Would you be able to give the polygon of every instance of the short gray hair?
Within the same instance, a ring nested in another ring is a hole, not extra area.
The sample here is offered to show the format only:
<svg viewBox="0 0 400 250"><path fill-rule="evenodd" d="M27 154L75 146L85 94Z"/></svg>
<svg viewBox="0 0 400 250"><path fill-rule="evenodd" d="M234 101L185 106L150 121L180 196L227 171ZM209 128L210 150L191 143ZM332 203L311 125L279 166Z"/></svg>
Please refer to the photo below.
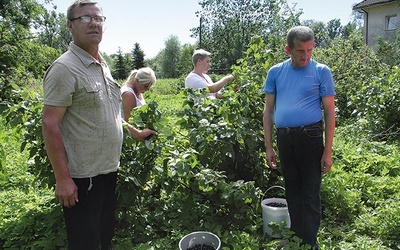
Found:
<svg viewBox="0 0 400 250"><path fill-rule="evenodd" d="M291 48L295 47L294 46L295 40L298 40L302 42L307 42L313 40L314 40L314 33L312 29L306 26L297 26L290 29L287 34L287 45Z"/></svg>
<svg viewBox="0 0 400 250"><path fill-rule="evenodd" d="M99 4L95 1L89 0L76 0L68 7L67 12L67 19L70 20L74 18L75 18L74 13L75 7L80 6L96 4ZM100 9L102 10L101 7Z"/></svg>
<svg viewBox="0 0 400 250"><path fill-rule="evenodd" d="M195 66L196 64L196 63L199 59L203 60L205 58L210 56L211 54L211 53L203 49L199 49L195 50L192 56L192 61Z"/></svg>

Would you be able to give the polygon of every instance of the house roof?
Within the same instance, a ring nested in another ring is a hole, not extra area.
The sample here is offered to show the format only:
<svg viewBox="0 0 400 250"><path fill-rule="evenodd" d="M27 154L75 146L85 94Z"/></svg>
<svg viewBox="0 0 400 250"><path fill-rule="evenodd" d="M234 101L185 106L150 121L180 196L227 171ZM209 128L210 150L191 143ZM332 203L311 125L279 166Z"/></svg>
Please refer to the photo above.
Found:
<svg viewBox="0 0 400 250"><path fill-rule="evenodd" d="M393 2L397 0L365 0L353 6L353 10L359 10L363 8L370 7L376 5L378 5Z"/></svg>

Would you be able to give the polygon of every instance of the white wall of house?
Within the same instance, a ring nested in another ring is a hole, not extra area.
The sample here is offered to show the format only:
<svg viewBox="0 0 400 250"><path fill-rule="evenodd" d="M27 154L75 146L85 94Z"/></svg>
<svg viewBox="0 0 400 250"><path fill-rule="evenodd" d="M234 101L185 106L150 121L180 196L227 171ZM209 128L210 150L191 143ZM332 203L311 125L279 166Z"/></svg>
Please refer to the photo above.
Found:
<svg viewBox="0 0 400 250"><path fill-rule="evenodd" d="M400 1L396 1L391 3L375 6L363 9L368 13L368 17L364 16L364 20L368 22L364 24L367 29L366 39L366 43L371 46L375 45L378 37L393 41L395 39L396 33L400 27ZM391 22L392 21L397 18L397 22L395 25L393 22L388 26L389 17ZM392 29L394 25L397 28Z"/></svg>

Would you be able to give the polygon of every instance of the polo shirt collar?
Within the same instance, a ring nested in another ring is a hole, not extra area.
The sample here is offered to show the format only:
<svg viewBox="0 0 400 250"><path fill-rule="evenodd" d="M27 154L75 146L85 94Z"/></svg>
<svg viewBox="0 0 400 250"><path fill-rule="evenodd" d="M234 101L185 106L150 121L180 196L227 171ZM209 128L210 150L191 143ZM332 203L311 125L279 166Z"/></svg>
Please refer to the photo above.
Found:
<svg viewBox="0 0 400 250"><path fill-rule="evenodd" d="M71 42L70 45L70 49L73 53L77 55L78 57L86 67L89 67L92 63L96 63L99 64L103 61L104 61L102 57L99 52L99 55L101 62L98 61L94 58L88 53L84 50L78 46L73 42Z"/></svg>

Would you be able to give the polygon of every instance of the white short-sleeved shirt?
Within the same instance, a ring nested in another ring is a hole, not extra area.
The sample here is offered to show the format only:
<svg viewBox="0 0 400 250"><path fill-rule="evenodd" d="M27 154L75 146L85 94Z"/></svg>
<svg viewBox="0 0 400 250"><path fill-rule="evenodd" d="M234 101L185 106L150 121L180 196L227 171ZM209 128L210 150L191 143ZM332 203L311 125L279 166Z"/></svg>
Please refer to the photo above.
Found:
<svg viewBox="0 0 400 250"><path fill-rule="evenodd" d="M212 84L213 82L211 78L206 74L203 73L202 76L196 73L192 72L190 72L186 78L185 81L185 87L187 88L200 89L204 89L208 87L208 85ZM213 98L217 97L216 96L216 93L210 93L206 96Z"/></svg>

